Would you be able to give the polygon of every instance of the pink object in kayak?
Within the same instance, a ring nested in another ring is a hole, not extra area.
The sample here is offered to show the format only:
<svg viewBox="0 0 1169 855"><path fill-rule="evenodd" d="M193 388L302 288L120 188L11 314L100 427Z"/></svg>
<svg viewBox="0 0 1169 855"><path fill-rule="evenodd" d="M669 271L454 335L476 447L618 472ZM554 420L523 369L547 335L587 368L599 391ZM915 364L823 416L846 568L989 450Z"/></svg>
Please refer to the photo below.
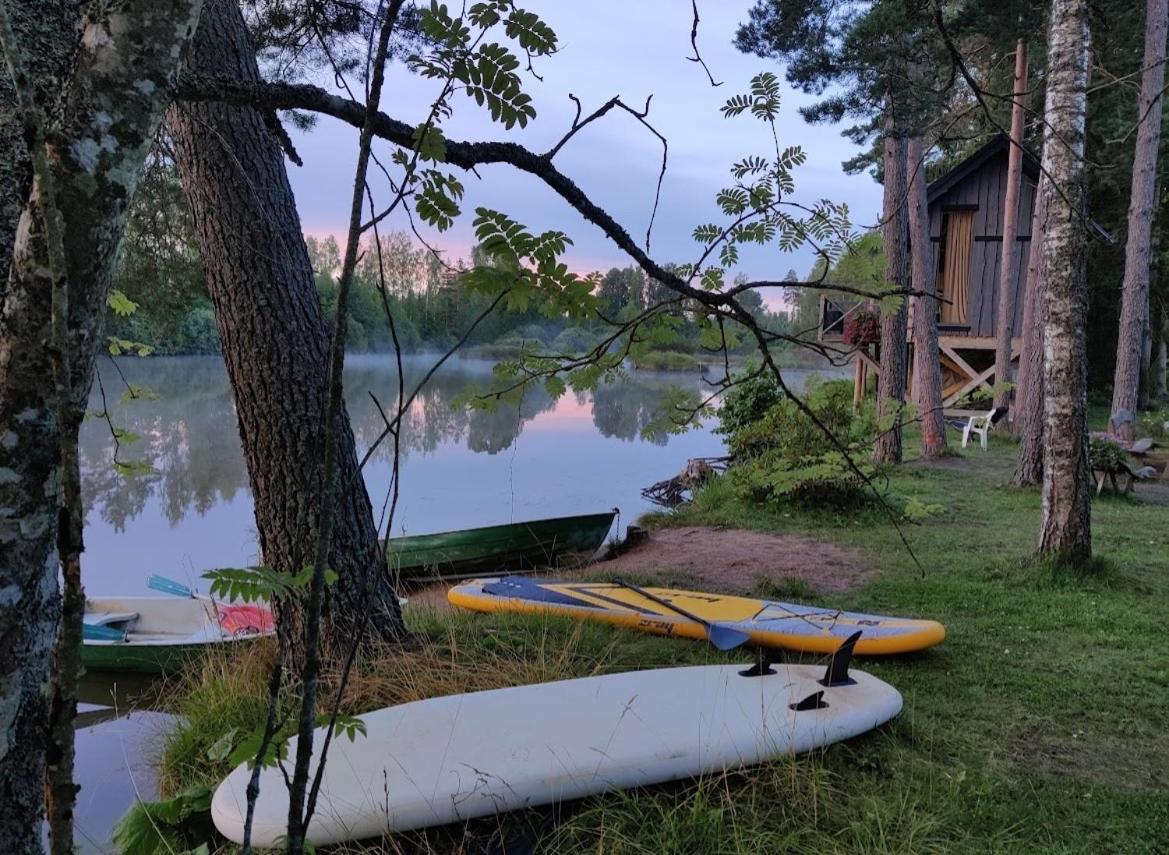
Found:
<svg viewBox="0 0 1169 855"><path fill-rule="evenodd" d="M268 633L274 631L274 621L272 613L266 608L253 604L218 605L219 624L222 630L233 635L242 634Z"/></svg>

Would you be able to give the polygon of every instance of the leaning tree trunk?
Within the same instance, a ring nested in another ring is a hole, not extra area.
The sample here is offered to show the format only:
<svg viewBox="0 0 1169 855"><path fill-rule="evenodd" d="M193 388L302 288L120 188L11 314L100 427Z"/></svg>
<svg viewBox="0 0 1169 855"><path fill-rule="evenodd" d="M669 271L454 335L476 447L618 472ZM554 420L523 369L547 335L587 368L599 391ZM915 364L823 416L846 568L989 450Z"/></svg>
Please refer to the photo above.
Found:
<svg viewBox="0 0 1169 855"><path fill-rule="evenodd" d="M920 137L912 137L907 142L907 166L910 172L908 204L913 289L929 295L916 297L913 330L914 354L913 372L917 406L920 413L922 436L922 457L928 460L937 458L946 448L941 372L938 339L938 304L930 263L932 258L927 207L925 168Z"/></svg>
<svg viewBox="0 0 1169 855"><path fill-rule="evenodd" d="M1149 292L1152 226L1156 201L1156 175L1162 116L1162 90L1165 74L1166 38L1169 21L1169 0L1147 0L1146 11L1144 56L1138 119L1139 123L1133 164L1121 312L1112 404L1113 413L1124 411L1134 416L1138 408L1141 371L1149 329ZM1121 420L1116 429L1126 439L1134 439L1134 420Z"/></svg>
<svg viewBox="0 0 1169 855"><path fill-rule="evenodd" d="M1084 564L1091 558L1090 497L1090 471L1086 413L1087 399L1086 328L1087 315L1085 175L1086 93L1090 68L1090 39L1088 0L1052 0L1045 116L1047 124L1043 161L1048 180L1045 190L1048 217L1043 244L1044 281L1043 300L1044 349L1044 455L1043 507L1039 553L1074 564Z"/></svg>
<svg viewBox="0 0 1169 855"><path fill-rule="evenodd" d="M215 310L222 350L233 389L264 564L280 571L295 572L313 562L321 452L319 439L326 401L329 332L318 303L314 280L281 150L261 114L252 108L210 103L176 104L168 121L184 191L192 208L195 232ZM341 656L366 618L375 638L397 640L404 634L400 608L378 545L378 533L358 463L349 418L342 407L335 433L338 488L328 565L338 576L323 608L322 651L328 657ZM254 48L235 0L209 0L185 69L195 75L260 81ZM278 604L278 618L288 631L281 634L293 648L303 639L304 604L297 599Z"/></svg>
<svg viewBox="0 0 1169 855"><path fill-rule="evenodd" d="M1017 42L1013 92L1013 100L1007 180L1004 205L1000 268L997 301L995 368L995 406L1007 406L1012 395L1009 385L1012 356L1014 291L1020 263L1020 254L1017 240L1019 199L1021 189L1025 99L1027 84L1027 49L1023 38Z"/></svg>
<svg viewBox="0 0 1169 855"><path fill-rule="evenodd" d="M1019 440L1019 452L1013 483L1018 487L1032 486L1041 482L1043 470L1043 355L1044 340L1042 324L1038 323L1041 312L1044 284L1043 247L1046 224L1046 178L1041 178L1037 190L1031 230L1029 260L1024 294L1023 323L1015 417L1012 424L1016 436Z"/></svg>
<svg viewBox="0 0 1169 855"><path fill-rule="evenodd" d="M879 426L874 448L873 461L878 464L900 463L902 458L902 436L901 423L906 387L906 358L907 320L906 300L901 299L895 311L882 310L880 320L880 368L877 391L877 411ZM885 279L889 284L904 288L908 277L906 243L908 228L906 212L906 149L904 140L896 136L891 121L887 124L884 145L884 187L883 200L884 242L886 257Z"/></svg>
<svg viewBox="0 0 1169 855"><path fill-rule="evenodd" d="M75 697L69 686L73 674L57 675L62 687L50 706L49 670L60 610L58 574L62 558L70 575L80 567L80 510L68 481L79 427L86 405L115 256L148 145L156 132L176 73L180 50L193 31L201 0L131 0L92 10L82 24L78 2L7 2L3 41L6 58L37 82L31 87L7 88L0 96L0 121L7 127L19 108L33 153L44 155L34 184L27 180L30 152L6 146L0 172L21 168L26 180L0 179L0 259L4 270L0 328L0 651L0 853L40 852L47 766L54 851L71 851L74 789L71 780L72 725Z"/></svg>

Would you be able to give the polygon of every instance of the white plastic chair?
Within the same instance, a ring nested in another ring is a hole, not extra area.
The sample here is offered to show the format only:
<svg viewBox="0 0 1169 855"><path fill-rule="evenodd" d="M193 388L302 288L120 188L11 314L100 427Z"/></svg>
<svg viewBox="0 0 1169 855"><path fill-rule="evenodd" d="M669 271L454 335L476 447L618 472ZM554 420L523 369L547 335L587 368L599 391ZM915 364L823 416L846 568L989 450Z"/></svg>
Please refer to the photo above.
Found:
<svg viewBox="0 0 1169 855"><path fill-rule="evenodd" d="M984 415L970 416L967 422L961 426L962 434L962 448L966 448L972 434L977 435L982 449L986 451L988 432L1007 414L1007 407L995 407Z"/></svg>

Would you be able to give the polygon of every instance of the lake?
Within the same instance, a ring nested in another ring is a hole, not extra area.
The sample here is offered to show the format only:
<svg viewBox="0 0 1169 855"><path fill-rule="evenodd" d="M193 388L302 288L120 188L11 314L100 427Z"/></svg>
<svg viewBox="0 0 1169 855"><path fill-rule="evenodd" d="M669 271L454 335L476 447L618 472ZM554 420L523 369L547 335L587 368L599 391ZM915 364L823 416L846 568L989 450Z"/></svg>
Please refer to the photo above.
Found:
<svg viewBox="0 0 1169 855"><path fill-rule="evenodd" d="M519 404L478 411L452 404L491 383L492 362L455 358L444 366L410 408L402 436L401 497L392 534L415 534L620 508L621 529L653 506L639 495L642 488L678 473L691 457L720 455L725 447L707 423L680 434L644 434L670 387L709 388L697 374L631 373L627 379L584 394L568 393L555 401L540 388L527 393ZM259 559L251 499L230 387L219 357L175 357L101 362L90 410L103 412L102 388L112 426L137 438L117 450L118 460L149 466L151 471L128 478L117 472L110 423L99 417L87 418L81 433L80 454L86 512L84 579L89 594L149 594L144 581L154 572L206 589L199 576L208 568L256 564ZM137 798L157 795L148 757L166 718L143 714L87 726L78 733L78 838L83 851L101 852L114 822ZM384 424L370 393L390 408L397 396L396 368L390 356L348 356L345 398L361 455L376 439ZM392 460L388 445L374 454L363 473L375 508L380 508L390 479ZM420 355L405 359L406 386L410 391L429 367L433 358ZM90 684L84 709L91 720L99 717L108 686ZM799 389L813 371L789 369L788 382ZM151 390L136 400L126 400L127 385Z"/></svg>

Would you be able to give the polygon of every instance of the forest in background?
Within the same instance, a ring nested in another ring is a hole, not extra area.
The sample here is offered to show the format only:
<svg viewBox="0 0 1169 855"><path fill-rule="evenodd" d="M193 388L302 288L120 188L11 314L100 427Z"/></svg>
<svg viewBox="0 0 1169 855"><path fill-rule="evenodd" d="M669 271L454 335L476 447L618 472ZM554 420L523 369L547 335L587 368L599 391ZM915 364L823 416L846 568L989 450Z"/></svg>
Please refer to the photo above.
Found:
<svg viewBox="0 0 1169 855"><path fill-rule="evenodd" d="M127 298L111 300L107 310L107 329L114 351L147 355L209 354L220 352L215 315L178 176L165 153L153 157L133 205L115 273L114 290ZM468 259L443 257L405 232L393 231L380 234L380 253L370 237L364 245L350 293L346 345L351 353L388 353L394 350L383 298L392 312L403 352L449 349L490 305L490 296L465 286L460 279L472 268L492 265L490 257L477 245ZM596 345L612 326L609 321L625 321L669 297L670 290L633 265L608 270L597 285L601 317L581 322L534 303L523 311L500 306L477 324L463 354L491 358L514 358L526 347L558 353L577 353ZM689 312L678 310L674 329L650 353L637 357L638 367L665 370L696 369L702 356L697 325ZM337 274L342 264L342 250L334 236L305 236L320 305L325 317L333 317L337 306ZM768 310L758 292L746 291L741 298L745 307L771 329L787 333L789 324L786 312ZM744 337L735 350L748 355L755 346Z"/></svg>

